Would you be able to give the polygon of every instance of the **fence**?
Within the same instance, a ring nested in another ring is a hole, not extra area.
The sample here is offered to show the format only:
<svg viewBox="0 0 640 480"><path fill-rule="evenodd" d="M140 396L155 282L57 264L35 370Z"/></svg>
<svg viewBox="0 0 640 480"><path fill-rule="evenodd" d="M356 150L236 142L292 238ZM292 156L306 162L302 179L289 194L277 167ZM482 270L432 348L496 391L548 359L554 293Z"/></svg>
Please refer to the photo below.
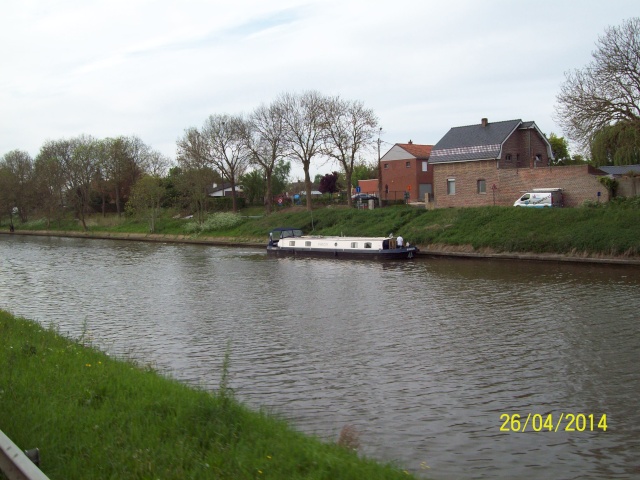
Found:
<svg viewBox="0 0 640 480"><path fill-rule="evenodd" d="M4 473L8 480L49 480L47 476L39 469L25 453L21 450L0 430L0 472Z"/></svg>

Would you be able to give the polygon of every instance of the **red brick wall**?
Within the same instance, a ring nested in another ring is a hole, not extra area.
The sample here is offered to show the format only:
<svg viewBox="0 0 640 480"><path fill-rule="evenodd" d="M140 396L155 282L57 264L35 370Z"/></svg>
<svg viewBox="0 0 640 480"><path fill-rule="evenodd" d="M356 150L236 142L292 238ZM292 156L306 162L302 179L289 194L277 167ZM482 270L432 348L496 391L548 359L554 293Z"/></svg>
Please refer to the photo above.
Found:
<svg viewBox="0 0 640 480"><path fill-rule="evenodd" d="M504 142L500 162L500 168L534 168L534 162L535 156L539 154L540 160L535 167L544 167L549 165L549 160L547 146L545 142L534 128L525 130L517 130ZM512 157L508 161L508 155Z"/></svg>
<svg viewBox="0 0 640 480"><path fill-rule="evenodd" d="M358 180L358 187L359 185L362 193L374 194L378 195L378 179L368 179L366 180Z"/></svg>
<svg viewBox="0 0 640 480"><path fill-rule="evenodd" d="M427 172L422 172L422 162L427 160L411 158L413 159L408 159L385 161L381 161L382 180L383 192L386 185L388 187L390 195L398 194L398 198L402 198L401 193L406 191L410 185L410 201L425 200L418 198L419 194L419 185L433 183L433 168L431 164L428 164ZM410 165L408 169L406 165L408 161ZM388 165L387 169L384 165Z"/></svg>
<svg viewBox="0 0 640 480"><path fill-rule="evenodd" d="M538 168L516 168L498 169L496 160L468 162L432 165L434 172L434 190L436 207L463 207L493 205L512 205L521 196L522 192L529 191L534 188L563 188L564 206L571 207L579 206L586 200L598 201L598 192L601 192L600 201L607 201L607 191L599 182L596 170L588 166L565 166ZM455 195L447 195L447 181L450 177L455 179L456 189ZM486 181L486 194L477 194L477 182L480 178Z"/></svg>

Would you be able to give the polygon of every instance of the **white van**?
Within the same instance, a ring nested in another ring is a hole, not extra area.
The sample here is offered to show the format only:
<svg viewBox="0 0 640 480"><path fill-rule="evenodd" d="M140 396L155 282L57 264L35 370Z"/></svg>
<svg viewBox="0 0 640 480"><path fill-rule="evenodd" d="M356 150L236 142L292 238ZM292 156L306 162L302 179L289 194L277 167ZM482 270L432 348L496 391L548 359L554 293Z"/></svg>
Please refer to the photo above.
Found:
<svg viewBox="0 0 640 480"><path fill-rule="evenodd" d="M561 188L537 188L525 193L513 204L517 207L535 207L539 208L548 207L563 207L563 197Z"/></svg>

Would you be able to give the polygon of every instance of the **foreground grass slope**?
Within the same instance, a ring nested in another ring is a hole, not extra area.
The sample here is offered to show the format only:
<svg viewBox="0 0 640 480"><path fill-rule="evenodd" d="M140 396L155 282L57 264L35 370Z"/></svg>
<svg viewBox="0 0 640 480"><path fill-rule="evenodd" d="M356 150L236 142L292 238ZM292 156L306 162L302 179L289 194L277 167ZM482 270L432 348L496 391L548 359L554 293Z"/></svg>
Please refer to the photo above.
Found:
<svg viewBox="0 0 640 480"><path fill-rule="evenodd" d="M392 232L424 248L439 246L468 246L477 249L489 249L500 252L577 254L619 256L640 256L640 206L627 202L599 208L547 209L535 209L504 207L490 207L426 210L401 205L373 210L362 210L334 207L319 208L310 213L303 208L291 208L266 216L250 216L245 213L229 218L234 214L215 214L203 225L199 226L192 220L178 219L167 213L158 223L156 234L193 235L235 239L237 241L265 242L269 229L279 226L291 226L301 228L307 233L322 235L366 235L385 236ZM142 220L93 216L91 230L120 233L148 233L148 225ZM78 222L71 220L50 227L59 230L79 230ZM36 221L17 227L24 229L43 229L43 222Z"/></svg>
<svg viewBox="0 0 640 480"><path fill-rule="evenodd" d="M0 310L0 428L21 448L41 448L41 470L52 479L249 479L260 478L283 479L377 479L412 478L408 474L395 467L360 458L352 450L300 434L281 421L264 414L250 411L234 400L224 387L216 395L180 384L130 362L112 359L100 352L60 336L53 331Z"/></svg>

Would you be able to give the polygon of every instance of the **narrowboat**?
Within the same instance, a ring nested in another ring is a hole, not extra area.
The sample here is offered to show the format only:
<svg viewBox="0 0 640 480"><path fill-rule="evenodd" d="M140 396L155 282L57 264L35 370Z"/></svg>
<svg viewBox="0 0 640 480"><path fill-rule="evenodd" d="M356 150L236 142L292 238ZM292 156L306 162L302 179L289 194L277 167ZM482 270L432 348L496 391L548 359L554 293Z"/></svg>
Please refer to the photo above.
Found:
<svg viewBox="0 0 640 480"><path fill-rule="evenodd" d="M279 227L269 232L269 241L267 247L267 254L278 256L299 256L345 258L366 258L378 260L395 259L412 259L418 252L418 248L403 242L402 237L393 237L393 233L386 237L361 237L327 236L304 235L301 229L290 227Z"/></svg>

